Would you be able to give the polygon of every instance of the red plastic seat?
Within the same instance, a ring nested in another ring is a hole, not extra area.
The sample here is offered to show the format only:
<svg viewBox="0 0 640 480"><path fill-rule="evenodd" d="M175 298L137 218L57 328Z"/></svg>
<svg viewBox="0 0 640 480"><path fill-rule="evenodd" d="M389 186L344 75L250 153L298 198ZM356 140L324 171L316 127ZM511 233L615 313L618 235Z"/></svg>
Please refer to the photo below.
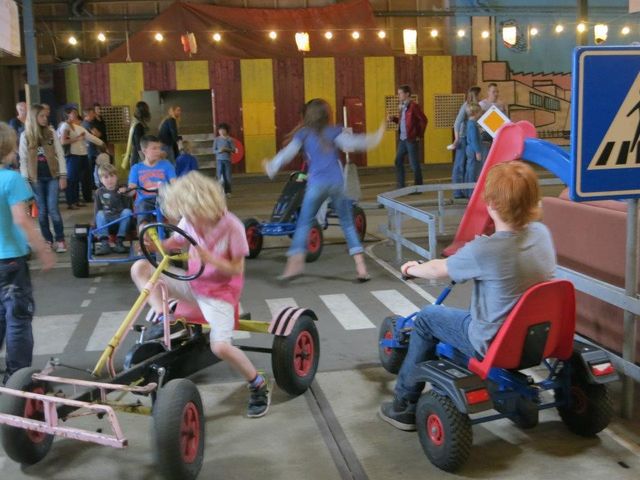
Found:
<svg viewBox="0 0 640 480"><path fill-rule="evenodd" d="M176 307L174 314L176 318L183 318L190 324L194 324L207 325L208 323L201 311L198 305L185 301L179 301ZM234 315L235 321L234 328L237 329L239 325L239 309L237 304L234 309Z"/></svg>
<svg viewBox="0 0 640 480"><path fill-rule="evenodd" d="M548 358L569 359L573 351L573 341L575 330L575 292L572 283L566 280L553 280L532 286L522 296L510 313L490 345L486 355L482 361L471 358L468 365L469 370L477 374L483 379L487 378L491 368L514 369L524 369L540 364L543 359ZM531 347L536 335L544 344L535 345L526 352L528 346Z"/></svg>

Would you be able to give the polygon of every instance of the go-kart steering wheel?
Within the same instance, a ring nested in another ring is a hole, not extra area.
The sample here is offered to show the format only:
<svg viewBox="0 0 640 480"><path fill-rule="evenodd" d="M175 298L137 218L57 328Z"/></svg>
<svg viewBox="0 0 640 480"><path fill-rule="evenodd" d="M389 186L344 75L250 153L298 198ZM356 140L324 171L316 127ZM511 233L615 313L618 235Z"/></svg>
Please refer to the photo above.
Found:
<svg viewBox="0 0 640 480"><path fill-rule="evenodd" d="M193 246L198 246L193 238L183 230L175 225L163 223L152 223L147 225L140 231L139 238L140 246L143 253L147 260L157 269L158 263L154 255L148 249L144 241L144 237L150 229L156 229L161 228L172 231L182 236ZM161 272L171 278L182 281L189 281L198 278L203 272L205 268L205 264L200 258L200 268L196 273L189 275L183 275L177 274L165 269ZM169 256L170 259L177 260L184 259L185 253L172 256L164 252L156 236L155 238L152 237L153 242L163 256Z"/></svg>

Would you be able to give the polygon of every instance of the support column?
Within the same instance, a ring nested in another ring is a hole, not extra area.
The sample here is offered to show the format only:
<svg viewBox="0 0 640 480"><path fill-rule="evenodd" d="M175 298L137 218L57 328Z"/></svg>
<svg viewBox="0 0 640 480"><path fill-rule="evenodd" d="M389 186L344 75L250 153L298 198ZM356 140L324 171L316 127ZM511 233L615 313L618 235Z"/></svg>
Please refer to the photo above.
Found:
<svg viewBox="0 0 640 480"><path fill-rule="evenodd" d="M26 98L28 105L40 103L40 98L37 49L35 39L35 35L33 11L33 0L23 0L22 4L23 16L23 29L25 50L25 54L27 70L27 84L25 87Z"/></svg>
<svg viewBox="0 0 640 480"><path fill-rule="evenodd" d="M583 22L586 25L588 21L588 0L577 0L577 23ZM581 33L576 30L576 46L588 45L588 40L589 31L588 29Z"/></svg>

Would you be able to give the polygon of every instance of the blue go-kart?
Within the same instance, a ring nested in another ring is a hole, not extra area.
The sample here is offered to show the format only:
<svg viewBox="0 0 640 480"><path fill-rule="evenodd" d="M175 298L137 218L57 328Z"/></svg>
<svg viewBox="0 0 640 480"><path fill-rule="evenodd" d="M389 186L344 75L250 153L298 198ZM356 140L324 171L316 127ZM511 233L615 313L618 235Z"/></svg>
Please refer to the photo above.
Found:
<svg viewBox="0 0 640 480"><path fill-rule="evenodd" d="M136 252L135 245L137 237L137 217L153 215L157 223L163 223L163 215L158 205L154 209L130 214L129 219L129 230L125 240L129 242L129 251L125 254L113 254L101 256L96 256L96 245L105 230L109 235L117 229L120 219L109 222L100 229L93 225L87 224L76 224L70 242L69 250L73 275L78 278L87 278L90 273L90 264L110 264L131 263L139 259L145 258L143 254ZM132 191L143 191L149 193L157 193L157 190L151 190L140 187L125 190L126 194ZM162 239L164 231L160 228L159 233Z"/></svg>
<svg viewBox="0 0 640 480"><path fill-rule="evenodd" d="M287 182L274 208L269 222L261 222L254 218L245 219L244 223L249 249L248 258L256 258L262 250L264 237L271 236L293 236L305 191L307 174L302 171L296 171L291 173ZM315 219L310 229L307 241L307 251L306 262L313 262L320 257L323 246L323 231L331 225L340 225L334 221L338 218L330 203L325 214L321 216L323 220ZM353 213L354 225L362 242L366 233L367 220L363 209L353 202Z"/></svg>
<svg viewBox="0 0 640 480"><path fill-rule="evenodd" d="M553 280L532 286L523 295L507 317L483 358L470 358L444 343L438 343L435 358L415 365L414 375L417 380L431 385L431 389L422 393L416 407L416 427L423 450L433 464L444 471L455 471L467 461L473 441L472 425L506 417L521 428L532 428L538 424L539 411L556 407L563 422L573 433L583 436L594 436L609 425L613 411L606 384L617 380L618 376L606 352L594 346L574 340L575 328L575 294L573 285L567 280ZM379 353L383 367L394 375L400 369L410 342L414 314L408 317L394 316L384 320L379 333ZM521 370L541 365L545 367L544 379ZM452 288L448 286L435 303L442 303Z"/></svg>

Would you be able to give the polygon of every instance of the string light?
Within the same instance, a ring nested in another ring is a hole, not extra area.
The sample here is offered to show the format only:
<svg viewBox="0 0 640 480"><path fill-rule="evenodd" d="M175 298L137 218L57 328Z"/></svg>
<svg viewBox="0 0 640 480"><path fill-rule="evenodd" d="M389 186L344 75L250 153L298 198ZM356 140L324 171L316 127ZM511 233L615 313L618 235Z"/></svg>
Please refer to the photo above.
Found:
<svg viewBox="0 0 640 480"><path fill-rule="evenodd" d="M276 32L274 31L270 31L268 35L270 39L274 40L277 39L277 35L278 36Z"/></svg>
<svg viewBox="0 0 640 480"><path fill-rule="evenodd" d="M630 27L629 27L625 25L621 30L621 34L623 35L627 35L629 34L631 30Z"/></svg>
<svg viewBox="0 0 640 480"><path fill-rule="evenodd" d="M380 30L377 35L378 35L379 38L382 39L386 38L386 32L384 30Z"/></svg>
<svg viewBox="0 0 640 480"><path fill-rule="evenodd" d="M352 37L354 40L358 40L360 37L360 33L358 31L354 31L352 34Z"/></svg>
<svg viewBox="0 0 640 480"><path fill-rule="evenodd" d="M74 35L70 35L68 39L68 43L73 46L77 45L78 42Z"/></svg>
<svg viewBox="0 0 640 480"><path fill-rule="evenodd" d="M460 29L457 31L457 35L460 39L461 38L465 37L466 33L464 29Z"/></svg>
<svg viewBox="0 0 640 480"><path fill-rule="evenodd" d="M578 24L576 28L579 33L584 33L586 31L586 27L584 23L582 23L582 22Z"/></svg>
<svg viewBox="0 0 640 480"><path fill-rule="evenodd" d="M433 38L439 37L438 36L439 33L437 29L432 29L430 32L430 36Z"/></svg>
<svg viewBox="0 0 640 480"><path fill-rule="evenodd" d="M212 37L213 41L218 42L220 42L222 37L220 33L217 32L212 35Z"/></svg>
<svg viewBox="0 0 640 480"><path fill-rule="evenodd" d="M327 40L331 40L333 37L333 33L331 31L327 31L324 35Z"/></svg>
<svg viewBox="0 0 640 480"><path fill-rule="evenodd" d="M532 27L529 32L531 36L536 36L539 32L537 28L536 27Z"/></svg>
<svg viewBox="0 0 640 480"><path fill-rule="evenodd" d="M162 42L164 39L164 37L162 33L158 32L154 35L154 39L158 42Z"/></svg>
<svg viewBox="0 0 640 480"><path fill-rule="evenodd" d="M106 35L102 32L99 32L97 36L97 40L101 42L105 42L107 38L106 39Z"/></svg>
<svg viewBox="0 0 640 480"><path fill-rule="evenodd" d="M483 32L482 30L481 37L484 39L488 39L490 35L489 31L485 30Z"/></svg>
<svg viewBox="0 0 640 480"><path fill-rule="evenodd" d="M560 24L557 24L555 28L555 32L558 33L558 34L563 32L564 30L564 26Z"/></svg>

